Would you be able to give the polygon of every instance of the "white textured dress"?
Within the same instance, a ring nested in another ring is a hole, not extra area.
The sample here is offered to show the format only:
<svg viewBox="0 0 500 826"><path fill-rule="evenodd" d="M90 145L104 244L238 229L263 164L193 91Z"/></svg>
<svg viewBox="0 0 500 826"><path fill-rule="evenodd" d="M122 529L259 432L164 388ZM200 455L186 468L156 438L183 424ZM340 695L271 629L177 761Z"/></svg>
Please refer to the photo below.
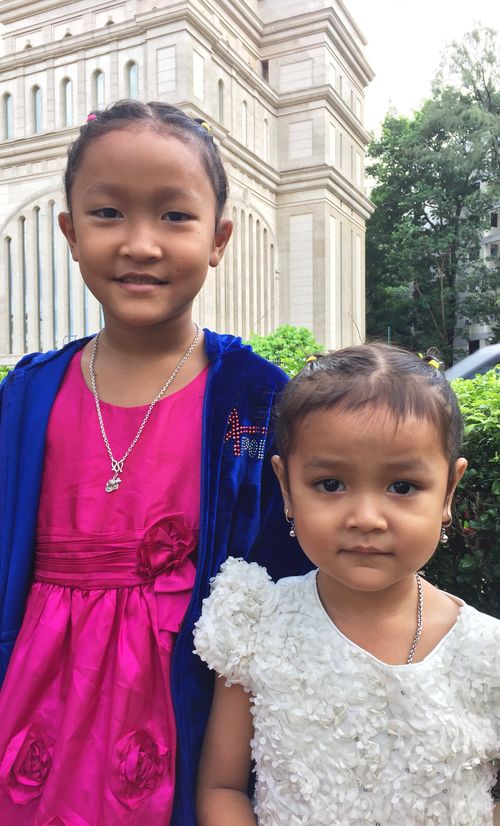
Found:
<svg viewBox="0 0 500 826"><path fill-rule="evenodd" d="M335 626L323 608L316 588L316 572L272 583L263 567L230 558L215 580L194 634L197 654L230 683L239 683L252 694L254 733L251 747L257 774L255 809L259 826L491 826L493 822L491 790L495 772L491 762L500 756L500 622L464 604L454 626L424 660L411 665L387 665L348 640Z"/></svg>

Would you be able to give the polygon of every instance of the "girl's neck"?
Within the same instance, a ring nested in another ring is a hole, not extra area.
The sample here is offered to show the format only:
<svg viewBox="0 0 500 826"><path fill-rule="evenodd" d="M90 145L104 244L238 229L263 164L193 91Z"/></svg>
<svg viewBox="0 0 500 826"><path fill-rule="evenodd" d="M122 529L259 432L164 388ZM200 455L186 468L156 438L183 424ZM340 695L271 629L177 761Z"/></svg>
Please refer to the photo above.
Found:
<svg viewBox="0 0 500 826"><path fill-rule="evenodd" d="M379 617L384 618L391 614L399 614L410 609L416 602L417 588L414 573L384 589L371 591L355 590L325 574L320 570L317 576L318 591L322 602L328 614L334 619L345 622L358 621L365 618L367 622L377 621Z"/></svg>
<svg viewBox="0 0 500 826"><path fill-rule="evenodd" d="M418 590L414 574L380 591L357 591L346 587L319 571L317 582L319 596L325 610L341 633L357 645L388 665L401 665L406 663L417 629ZM455 623L459 612L459 606L455 600L423 580L423 630L415 650L413 662L424 659L450 630Z"/></svg>
<svg viewBox="0 0 500 826"><path fill-rule="evenodd" d="M160 390L190 346L195 336L196 327L189 317L181 324L169 325L168 329L155 327L125 328L108 321L100 334L94 364L98 397L101 401L124 407L148 405ZM203 344L203 335L201 330L198 343L164 395L171 395L190 383L204 368L208 361ZM90 390L90 361L94 343L92 339L84 348L81 364L84 379Z"/></svg>
<svg viewBox="0 0 500 826"><path fill-rule="evenodd" d="M169 322L169 325L153 325L149 327L136 327L121 324L112 319L106 318L104 327L101 332L99 344L101 350L106 351L115 358L123 358L127 363L141 361L161 360L170 355L174 356L186 350L194 337L196 328L190 316L184 316Z"/></svg>

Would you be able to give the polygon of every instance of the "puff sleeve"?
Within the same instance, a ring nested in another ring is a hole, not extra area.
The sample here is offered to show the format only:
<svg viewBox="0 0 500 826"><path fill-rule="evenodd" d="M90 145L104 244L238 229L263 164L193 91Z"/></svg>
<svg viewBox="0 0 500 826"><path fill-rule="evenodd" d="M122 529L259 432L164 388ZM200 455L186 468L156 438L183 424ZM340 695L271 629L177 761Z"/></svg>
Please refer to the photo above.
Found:
<svg viewBox="0 0 500 826"><path fill-rule="evenodd" d="M228 682L240 684L250 690L250 679L249 668L256 649L257 641L263 619L271 613L275 586L265 569L254 562L248 563L242 559L229 557L222 566L220 572L212 582L210 595L203 601L202 615L195 625L194 637L195 651L209 667L225 677Z"/></svg>

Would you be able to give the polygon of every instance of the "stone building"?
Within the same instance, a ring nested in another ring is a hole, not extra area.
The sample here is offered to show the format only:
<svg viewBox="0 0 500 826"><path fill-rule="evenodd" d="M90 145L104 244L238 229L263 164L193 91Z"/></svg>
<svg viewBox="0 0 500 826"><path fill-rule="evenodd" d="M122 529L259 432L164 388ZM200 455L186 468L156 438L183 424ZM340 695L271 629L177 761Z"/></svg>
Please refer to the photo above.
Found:
<svg viewBox="0 0 500 826"><path fill-rule="evenodd" d="M11 363L23 352L58 347L70 339L100 328L100 308L84 286L57 225L57 213L64 208L62 179L66 150L90 110L124 97L166 100L210 121L228 170L231 192L228 214L235 223L234 235L222 264L210 273L194 313L206 326L247 336L251 331L267 333L282 322L308 326L324 346L336 346L358 341L364 332L364 233L371 206L364 192L364 155L369 136L363 126L364 90L373 74L363 54L364 38L342 0L1 0L0 17L0 363Z"/></svg>

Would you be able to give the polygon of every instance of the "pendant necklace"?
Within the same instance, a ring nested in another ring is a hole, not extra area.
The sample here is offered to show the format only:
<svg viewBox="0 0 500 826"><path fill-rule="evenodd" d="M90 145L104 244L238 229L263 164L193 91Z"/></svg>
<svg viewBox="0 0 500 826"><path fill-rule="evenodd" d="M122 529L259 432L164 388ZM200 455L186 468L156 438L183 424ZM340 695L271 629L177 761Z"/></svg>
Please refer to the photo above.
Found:
<svg viewBox="0 0 500 826"><path fill-rule="evenodd" d="M407 664L412 664L416 648L422 633L423 625L423 588L421 578L419 574L415 572L418 593L417 606L417 622L416 631L410 650L407 660Z"/></svg>
<svg viewBox="0 0 500 826"><path fill-rule="evenodd" d="M152 412L154 407L164 394L192 353L198 343L200 335L200 327L195 323L196 331L193 341L159 392L150 404L135 436L122 458L118 460L114 458L105 429L99 399L97 393L94 369L94 363L101 331L95 336L90 361L89 368L91 387L94 398L98 419L103 440L110 459L113 476L107 482L104 490L108 493L117 490L122 481L120 476L123 472L124 463L137 443Z"/></svg>

